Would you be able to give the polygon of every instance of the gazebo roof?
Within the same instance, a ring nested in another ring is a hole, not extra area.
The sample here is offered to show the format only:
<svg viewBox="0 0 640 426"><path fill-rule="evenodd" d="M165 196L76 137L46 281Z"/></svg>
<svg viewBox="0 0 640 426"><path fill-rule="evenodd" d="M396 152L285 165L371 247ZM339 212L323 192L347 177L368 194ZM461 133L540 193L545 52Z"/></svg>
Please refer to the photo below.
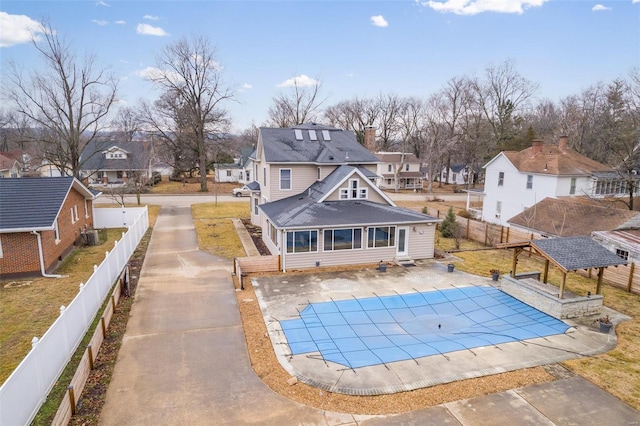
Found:
<svg viewBox="0 0 640 426"><path fill-rule="evenodd" d="M623 265L629 263L588 237L565 237L563 238L556 238L533 240L530 243L538 252L562 269L566 271L573 271L581 269L596 268Z"/></svg>

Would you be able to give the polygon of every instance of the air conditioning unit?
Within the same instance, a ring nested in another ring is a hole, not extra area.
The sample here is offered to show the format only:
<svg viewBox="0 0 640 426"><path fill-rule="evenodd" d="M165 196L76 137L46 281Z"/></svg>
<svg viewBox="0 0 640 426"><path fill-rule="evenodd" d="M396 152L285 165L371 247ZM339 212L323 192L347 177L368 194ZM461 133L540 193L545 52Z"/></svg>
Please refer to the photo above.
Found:
<svg viewBox="0 0 640 426"><path fill-rule="evenodd" d="M91 246L96 245L99 243L99 239L98 232L97 230L90 230L85 232L85 239L87 243L87 245Z"/></svg>

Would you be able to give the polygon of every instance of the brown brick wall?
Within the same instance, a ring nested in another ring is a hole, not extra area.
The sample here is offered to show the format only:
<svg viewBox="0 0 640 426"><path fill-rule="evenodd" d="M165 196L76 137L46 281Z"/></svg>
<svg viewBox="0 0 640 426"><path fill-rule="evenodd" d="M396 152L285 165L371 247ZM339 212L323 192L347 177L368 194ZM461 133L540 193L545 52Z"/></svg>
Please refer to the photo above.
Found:
<svg viewBox="0 0 640 426"><path fill-rule="evenodd" d="M58 215L59 242L56 243L54 231L40 231L43 246L45 269L48 273L52 272L63 258L72 251L81 231L85 229L91 229L93 225L92 208L92 201L87 201L88 219L86 215L84 197L75 190L71 189ZM40 273L39 257L36 236L29 233L20 234L2 234L2 240L3 258L0 258L0 275L12 274ZM72 223L72 209L77 206L78 220Z"/></svg>

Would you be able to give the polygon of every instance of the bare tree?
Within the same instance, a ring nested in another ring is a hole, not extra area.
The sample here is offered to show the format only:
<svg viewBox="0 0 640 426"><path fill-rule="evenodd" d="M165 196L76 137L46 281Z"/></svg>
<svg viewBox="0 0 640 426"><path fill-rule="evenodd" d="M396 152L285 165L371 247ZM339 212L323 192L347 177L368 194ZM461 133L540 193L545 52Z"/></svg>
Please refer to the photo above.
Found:
<svg viewBox="0 0 640 426"><path fill-rule="evenodd" d="M361 99L357 97L351 100L342 101L337 104L327 108L324 115L330 125L343 129L350 130L354 132L359 143L364 145L364 129L368 126L373 126L376 122L380 113L380 104L372 99Z"/></svg>
<svg viewBox="0 0 640 426"><path fill-rule="evenodd" d="M33 44L44 61L42 69L32 71L27 78L15 63L10 63L8 96L15 105L18 112L26 116L39 130L37 137L42 144L45 159L59 169L62 174L69 174L79 178L82 166L94 153L86 153L81 157L84 147L99 136L99 132L108 124L107 117L116 99L118 81L104 69L97 69L95 56L87 55L82 62L78 61L69 44L58 36L56 32L47 22L42 22L43 41L33 40Z"/></svg>
<svg viewBox="0 0 640 426"><path fill-rule="evenodd" d="M383 95L381 94L376 101L378 104L379 114L376 122L376 126L378 129L378 149L382 151L387 151L392 150L394 145L398 142L399 118L401 108L401 100L396 94L389 94Z"/></svg>
<svg viewBox="0 0 640 426"><path fill-rule="evenodd" d="M491 129L496 151L514 148L510 145L518 129L519 115L529 100L537 91L538 85L526 79L518 73L512 61L507 61L499 66L488 66L485 71L485 80L474 80L473 87L476 101Z"/></svg>
<svg viewBox="0 0 640 426"><path fill-rule="evenodd" d="M316 120L321 106L325 100L320 97L321 83L316 79L312 85L305 85L303 81L297 76L292 79L291 93L283 93L273 98L273 102L268 112L268 124L272 126L284 128L289 127Z"/></svg>
<svg viewBox="0 0 640 426"><path fill-rule="evenodd" d="M116 130L116 134L118 138L122 138L129 142L134 140L136 135L142 131L143 121L138 111L133 108L125 106L119 109L115 119L112 123L112 125Z"/></svg>
<svg viewBox="0 0 640 426"><path fill-rule="evenodd" d="M182 129L188 130L187 134L191 137L196 151L200 180L200 191L207 192L207 168L211 141L207 135L225 132L228 125L227 111L222 108L224 102L233 99L233 92L223 84L220 64L216 60L215 51L207 39L201 36L195 36L189 40L185 38L164 48L157 57L159 71L149 78L166 94L174 98L176 107L180 109L183 121ZM181 139L174 139L178 143L183 143Z"/></svg>

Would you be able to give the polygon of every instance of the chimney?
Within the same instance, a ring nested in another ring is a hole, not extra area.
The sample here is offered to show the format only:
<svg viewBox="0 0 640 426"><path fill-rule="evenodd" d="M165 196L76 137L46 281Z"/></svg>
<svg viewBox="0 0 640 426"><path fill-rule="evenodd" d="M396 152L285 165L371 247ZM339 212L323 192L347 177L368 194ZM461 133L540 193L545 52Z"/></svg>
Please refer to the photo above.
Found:
<svg viewBox="0 0 640 426"><path fill-rule="evenodd" d="M531 156L534 157L538 155L538 154L542 152L543 142L542 140L533 140L532 143L532 147Z"/></svg>
<svg viewBox="0 0 640 426"><path fill-rule="evenodd" d="M565 153L567 149L567 136L561 136L559 137L558 146L561 152Z"/></svg>
<svg viewBox="0 0 640 426"><path fill-rule="evenodd" d="M376 128L373 126L369 125L365 127L364 132L364 147L367 148L370 152L375 153L376 151L376 145L375 134Z"/></svg>

